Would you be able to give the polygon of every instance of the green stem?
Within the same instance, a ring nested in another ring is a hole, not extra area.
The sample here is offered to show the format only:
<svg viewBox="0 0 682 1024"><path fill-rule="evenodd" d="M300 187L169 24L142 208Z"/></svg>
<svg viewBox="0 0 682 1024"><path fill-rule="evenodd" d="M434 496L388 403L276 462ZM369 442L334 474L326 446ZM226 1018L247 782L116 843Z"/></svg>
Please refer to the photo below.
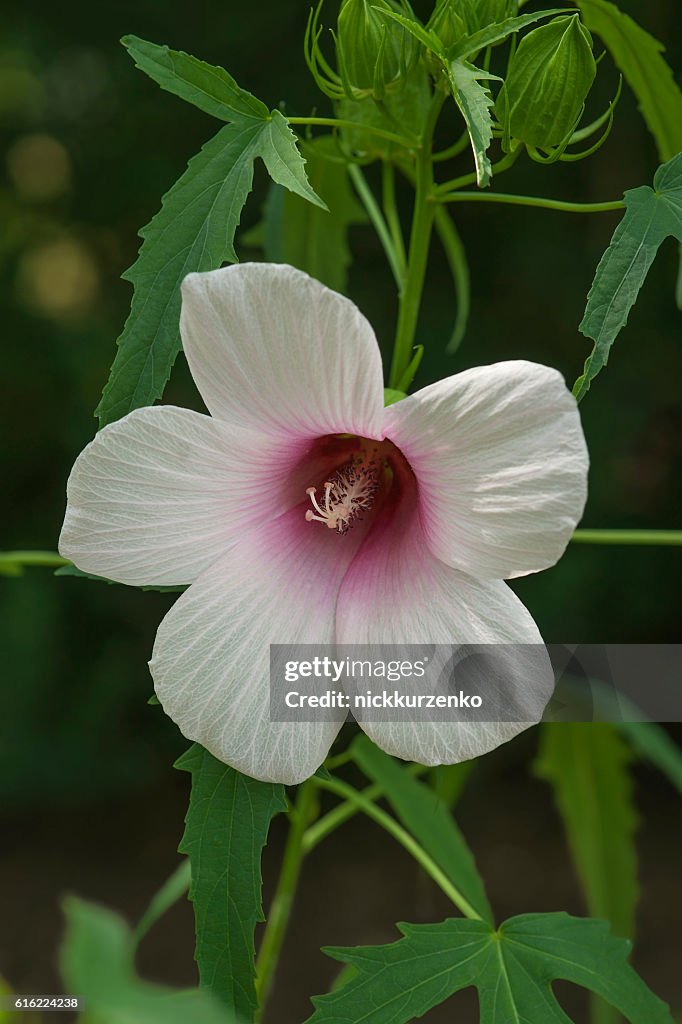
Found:
<svg viewBox="0 0 682 1024"><path fill-rule="evenodd" d="M308 828L303 838L303 848L306 854L340 826L360 812L359 806L348 799L339 804ZM372 803L383 795L383 788L376 783L363 789L361 796Z"/></svg>
<svg viewBox="0 0 682 1024"><path fill-rule="evenodd" d="M469 147L469 132L465 130L461 135L457 141L447 148L434 154L433 157L434 162L441 162L452 158L458 155Z"/></svg>
<svg viewBox="0 0 682 1024"><path fill-rule="evenodd" d="M664 530L590 529L581 529L574 532L571 540L577 543L621 545L668 546L682 546L682 530Z"/></svg>
<svg viewBox="0 0 682 1024"><path fill-rule="evenodd" d="M488 202L522 206L537 207L560 211L584 213L609 212L624 209L626 204L622 201L612 201L601 203L577 203L540 197L487 192L459 192L443 194L438 192L435 197L440 202L446 203L455 202Z"/></svg>
<svg viewBox="0 0 682 1024"><path fill-rule="evenodd" d="M475 172L471 172L457 178L435 185L434 190L434 195L440 197L441 193L449 193L477 182L477 176ZM520 155L521 149L516 149L505 156L496 163L492 165L491 171L493 176L498 175L509 169L513 166ZM488 195L491 193L483 193L482 191L481 195ZM477 193L466 193L469 194L479 194Z"/></svg>
<svg viewBox="0 0 682 1024"><path fill-rule="evenodd" d="M399 145L407 149L415 149L418 145L417 141L385 130L371 125L367 125L348 120L323 117L287 117L288 123L292 125L301 125L343 127L359 131L366 131Z"/></svg>
<svg viewBox="0 0 682 1024"><path fill-rule="evenodd" d="M291 912L304 854L303 839L315 802L315 783L320 781L314 777L299 785L296 803L290 814L290 827L285 848L281 871L268 916L256 963L256 987L259 1003L259 1019L262 1014L272 987L275 972Z"/></svg>
<svg viewBox="0 0 682 1024"><path fill-rule="evenodd" d="M21 551L0 552L0 575L8 575L12 576L21 575L25 566L32 566L58 567L70 564L68 559L62 558L57 552L43 551Z"/></svg>
<svg viewBox="0 0 682 1024"><path fill-rule="evenodd" d="M440 868L404 828L389 815L365 797L363 793L359 793L350 786L337 779L324 779L320 777L313 777L315 785L341 796L379 824L402 845L465 916L471 919L480 920L480 916L462 894L452 883Z"/></svg>
<svg viewBox="0 0 682 1024"><path fill-rule="evenodd" d="M395 172L393 164L385 159L382 163L382 191L383 205L386 222L390 231L394 247L401 271L401 281L404 276L406 268L406 255L402 230L398 213L395 192Z"/></svg>
<svg viewBox="0 0 682 1024"><path fill-rule="evenodd" d="M134 941L137 945L161 916L183 896L189 888L191 881L191 867L189 858L184 858L173 873L152 898L146 910L140 919L134 933Z"/></svg>
<svg viewBox="0 0 682 1024"><path fill-rule="evenodd" d="M355 804L347 800L335 807L307 829L303 839L303 849L306 854L340 826L360 812L360 808ZM372 784L361 791L362 798L374 802L384 796L385 791L383 787L378 784ZM426 766L411 764L407 770L416 778L429 770Z"/></svg>
<svg viewBox="0 0 682 1024"><path fill-rule="evenodd" d="M446 352L449 356L455 353L464 337L470 309L470 274L464 246L456 227L446 209L439 205L436 210L435 217L436 230L444 250L455 288L457 300L457 310L454 324L450 339L446 347Z"/></svg>
<svg viewBox="0 0 682 1024"><path fill-rule="evenodd" d="M360 168L355 164L348 164L348 170L349 174L380 240L393 274L397 287L400 293L404 276L399 255L395 248L393 239L380 208Z"/></svg>
<svg viewBox="0 0 682 1024"><path fill-rule="evenodd" d="M433 97L424 128L421 148L416 152L415 183L415 199L409 246L409 258L402 291L400 295L398 320L389 383L389 387L398 388L410 363L422 294L434 215L434 205L429 200L433 185L432 142L434 128L444 100L444 94L437 92Z"/></svg>

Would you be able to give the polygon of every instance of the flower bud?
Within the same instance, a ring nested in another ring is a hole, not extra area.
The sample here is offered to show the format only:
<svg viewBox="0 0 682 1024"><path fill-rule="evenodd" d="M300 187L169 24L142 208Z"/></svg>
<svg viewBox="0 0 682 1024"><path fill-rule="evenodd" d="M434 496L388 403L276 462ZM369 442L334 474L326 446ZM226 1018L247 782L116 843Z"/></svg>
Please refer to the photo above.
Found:
<svg viewBox="0 0 682 1024"><path fill-rule="evenodd" d="M456 0L438 0L427 26L427 29L433 31L446 49L451 47L471 31L467 13L471 13Z"/></svg>
<svg viewBox="0 0 682 1024"><path fill-rule="evenodd" d="M509 139L514 138L527 145L544 149L560 146L574 130L580 117L584 102L596 75L596 65L592 50L592 37L577 15L558 18L532 31L523 39L510 62L505 83L499 94L496 107L497 116L505 131L505 148L509 148Z"/></svg>
<svg viewBox="0 0 682 1024"><path fill-rule="evenodd" d="M354 96L373 95L377 98L383 98L385 89L405 74L414 63L417 53L417 44L413 37L394 20L382 14L380 10L393 11L391 5L385 0L345 0L338 17L337 36L337 51L340 72L345 86Z"/></svg>
<svg viewBox="0 0 682 1024"><path fill-rule="evenodd" d="M492 24L498 23L518 13L518 0L438 0L426 28L434 31L446 50L454 45L462 38Z"/></svg>
<svg viewBox="0 0 682 1024"><path fill-rule="evenodd" d="M477 28L484 28L490 25L499 23L518 14L518 0L476 0L476 12Z"/></svg>

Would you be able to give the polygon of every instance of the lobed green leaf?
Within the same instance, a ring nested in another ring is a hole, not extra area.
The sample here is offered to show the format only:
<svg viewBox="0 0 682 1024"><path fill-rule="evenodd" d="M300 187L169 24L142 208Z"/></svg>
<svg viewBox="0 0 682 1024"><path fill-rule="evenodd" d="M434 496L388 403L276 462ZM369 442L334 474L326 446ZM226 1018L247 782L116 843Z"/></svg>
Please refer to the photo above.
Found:
<svg viewBox="0 0 682 1024"><path fill-rule="evenodd" d="M189 857L191 865L190 898L194 905L196 924L196 956L202 985L246 1021L252 1021L256 1013L254 928L262 919L260 860L272 817L287 808L283 786L254 780L221 763L196 743L176 763L176 767L191 772L192 786L185 831L178 850Z"/></svg>
<svg viewBox="0 0 682 1024"><path fill-rule="evenodd" d="M572 917L564 913L525 914L508 920L496 931L484 921L453 919L430 925L398 924L403 937L390 945L327 949L327 954L354 967L357 973L336 990L313 1000L315 1011L307 1024L407 1024L462 989L475 986L478 992L481 1024L570 1024L570 1020L560 1007L550 985L560 979L577 984L601 996L634 1024L673 1024L668 1008L647 987L627 962L630 944L609 934L606 922Z"/></svg>

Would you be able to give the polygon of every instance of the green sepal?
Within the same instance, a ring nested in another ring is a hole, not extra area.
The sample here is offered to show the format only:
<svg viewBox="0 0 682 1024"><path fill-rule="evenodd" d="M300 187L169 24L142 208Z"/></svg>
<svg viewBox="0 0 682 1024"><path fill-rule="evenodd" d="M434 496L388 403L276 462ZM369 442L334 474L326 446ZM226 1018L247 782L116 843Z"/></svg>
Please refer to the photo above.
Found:
<svg viewBox="0 0 682 1024"><path fill-rule="evenodd" d="M424 346L420 344L413 347L414 354L411 360L397 384L396 390L407 394L419 367L424 353Z"/></svg>
<svg viewBox="0 0 682 1024"><path fill-rule="evenodd" d="M396 143L383 139L372 132L364 131L362 125L379 128L393 133L399 130L401 134L412 137L417 145L427 113L431 97L428 74L422 65L417 65L402 81L400 90L387 91L380 105L371 97L356 99L344 98L337 103L336 112L339 118L358 123L358 128L342 128L338 134L342 145L364 160L389 158L398 151L405 155L405 151Z"/></svg>
<svg viewBox="0 0 682 1024"><path fill-rule="evenodd" d="M337 57L341 76L347 95L353 99L371 95L382 101L390 87L400 88L400 81L409 71L416 61L417 49L409 33L382 15L393 10L386 0L344 0L339 14L337 26Z"/></svg>
<svg viewBox="0 0 682 1024"><path fill-rule="evenodd" d="M396 403L407 397L405 392L396 389L388 388L384 388L384 407L387 407Z"/></svg>

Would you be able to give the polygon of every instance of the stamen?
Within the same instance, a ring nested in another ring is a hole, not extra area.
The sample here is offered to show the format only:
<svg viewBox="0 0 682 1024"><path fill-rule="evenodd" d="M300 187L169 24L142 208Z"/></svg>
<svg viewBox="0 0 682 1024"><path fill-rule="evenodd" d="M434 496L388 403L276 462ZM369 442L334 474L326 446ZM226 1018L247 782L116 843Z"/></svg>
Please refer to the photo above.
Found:
<svg viewBox="0 0 682 1024"><path fill-rule="evenodd" d="M378 485L376 473L371 462L357 465L352 463L337 472L333 478L324 483L323 507L318 502L316 496L317 489L313 486L306 489L315 511L308 509L304 515L307 522L317 521L324 524L330 529L343 533L350 529L361 512L370 508Z"/></svg>

